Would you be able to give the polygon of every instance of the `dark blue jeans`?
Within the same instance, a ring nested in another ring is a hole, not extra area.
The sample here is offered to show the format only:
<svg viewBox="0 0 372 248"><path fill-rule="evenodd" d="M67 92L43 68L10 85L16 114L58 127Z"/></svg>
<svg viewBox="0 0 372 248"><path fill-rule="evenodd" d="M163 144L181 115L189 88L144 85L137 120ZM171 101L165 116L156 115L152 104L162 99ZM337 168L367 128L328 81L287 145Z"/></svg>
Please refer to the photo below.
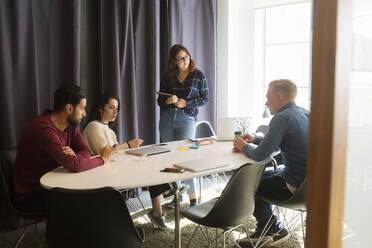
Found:
<svg viewBox="0 0 372 248"><path fill-rule="evenodd" d="M273 212L272 205L259 198L260 197L266 197L271 199L280 200L285 200L291 198L292 194L288 189L284 180L280 177L276 175L279 172L275 171L265 171L262 179L258 188L255 199L255 207L253 215L255 216L257 223L257 229L263 229L270 218ZM280 222L275 215L274 215L270 223L274 223L276 228L281 228L282 226Z"/></svg>
<svg viewBox="0 0 372 248"><path fill-rule="evenodd" d="M160 121L159 125L160 133L160 138L161 142L168 142L180 140L184 140L185 138L189 138L194 139L195 133L195 117L189 115L185 113L183 109L173 108L169 108L171 109L162 110L160 114ZM188 179L183 181L190 186L187 192L189 194L196 194L196 187L194 179ZM180 182L177 182L178 187L181 188Z"/></svg>

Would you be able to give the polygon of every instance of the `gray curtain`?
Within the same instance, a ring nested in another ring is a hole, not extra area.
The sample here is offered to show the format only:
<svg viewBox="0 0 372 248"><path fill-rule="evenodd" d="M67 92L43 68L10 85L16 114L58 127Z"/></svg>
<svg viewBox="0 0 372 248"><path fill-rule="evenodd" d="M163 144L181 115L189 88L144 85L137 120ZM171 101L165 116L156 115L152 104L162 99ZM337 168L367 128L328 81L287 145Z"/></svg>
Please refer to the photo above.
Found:
<svg viewBox="0 0 372 248"><path fill-rule="evenodd" d="M46 108L53 108L53 94L57 87L64 83L70 82L79 83L80 52L79 47L80 2L72 0L61 1L55 0L35 1L9 0L0 1L0 115L0 150L16 146L20 135L26 125Z"/></svg>
<svg viewBox="0 0 372 248"><path fill-rule="evenodd" d="M101 91L114 93L119 96L121 104L121 109L118 116L117 135L120 142L123 142L132 138L137 137L143 138L146 143L154 143L157 138L156 133L158 118L156 114L156 96L155 92L160 79L159 68L159 54L158 50L159 42L159 1L146 1L128 0L124 1L108 0L101 0L100 5L100 55Z"/></svg>
<svg viewBox="0 0 372 248"><path fill-rule="evenodd" d="M165 73L169 49L173 44L180 43L188 47L199 68L205 73L209 83L211 103L201 109L198 120L208 120L214 127L215 121L215 91L216 87L215 76L216 67L215 59L216 47L215 43L216 31L216 0L155 0L151 1L141 0L100 0L100 55L101 91L108 91L118 95L121 102L121 110L118 117L117 134L120 142L136 137L144 138L145 143L159 142L158 124L159 120L159 109L156 103L156 92L159 87L160 79Z"/></svg>
<svg viewBox="0 0 372 248"><path fill-rule="evenodd" d="M216 0L164 0L162 3L162 10L166 13L163 13L162 17L164 25L162 25L164 38L163 39L163 44L162 72L165 73L168 59L168 52L171 46L175 44L181 44L188 48L193 58L196 62L197 67L206 75L210 92L210 103L206 106L202 107L198 116L198 120L208 120L215 129L216 107Z"/></svg>
<svg viewBox="0 0 372 248"><path fill-rule="evenodd" d="M54 91L63 83L75 83L81 85L88 93L88 111L92 107L95 100L101 92L111 92L117 94L121 101L121 109L118 119L117 132L120 143L135 137L144 138L146 143L153 143L159 141L158 123L159 119L159 109L156 103L156 93L161 78L164 74L167 61L169 48L176 43L181 43L188 47L199 68L206 74L210 89L211 101L209 105L201 108L198 120L209 120L214 126L215 118L215 39L216 0L80 0L32 0L1 0L0 5L0 78L0 133L1 137L0 150L16 146L20 135L26 125L46 108L52 108Z"/></svg>

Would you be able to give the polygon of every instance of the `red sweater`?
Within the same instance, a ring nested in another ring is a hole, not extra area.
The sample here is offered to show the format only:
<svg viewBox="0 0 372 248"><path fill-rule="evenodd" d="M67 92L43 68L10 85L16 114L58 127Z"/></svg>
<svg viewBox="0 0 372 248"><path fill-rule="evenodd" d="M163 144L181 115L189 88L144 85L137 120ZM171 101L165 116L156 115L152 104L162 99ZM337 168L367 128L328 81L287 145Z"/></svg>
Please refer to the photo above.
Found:
<svg viewBox="0 0 372 248"><path fill-rule="evenodd" d="M90 150L78 128L70 124L64 131L59 131L50 118L51 111L45 111L42 115L33 120L24 130L20 138L17 150L14 172L15 196L15 201L18 202L22 200L26 194L30 193L35 190L41 190L40 179L45 173L58 167L62 166L72 172L79 172L91 169L99 166L104 163L103 159L99 157L90 159ZM76 156L68 155L62 151L62 146L68 146L75 152Z"/></svg>

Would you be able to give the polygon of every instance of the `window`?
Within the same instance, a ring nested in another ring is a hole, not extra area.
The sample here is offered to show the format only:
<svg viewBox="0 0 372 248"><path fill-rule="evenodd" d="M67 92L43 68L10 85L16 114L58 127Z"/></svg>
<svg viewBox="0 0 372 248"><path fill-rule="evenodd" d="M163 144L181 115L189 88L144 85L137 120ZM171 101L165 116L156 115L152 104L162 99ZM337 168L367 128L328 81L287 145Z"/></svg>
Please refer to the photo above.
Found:
<svg viewBox="0 0 372 248"><path fill-rule="evenodd" d="M268 83L273 80L285 78L294 81L298 87L297 104L307 109L310 109L310 69L311 47L311 2L290 4L272 7L268 7L255 9L255 64L255 83L263 86L266 94Z"/></svg>
<svg viewBox="0 0 372 248"><path fill-rule="evenodd" d="M253 126L266 123L267 119L262 120L266 98L267 85L271 80L285 78L290 79L296 83L298 87L297 105L310 109L310 92L311 28L311 1L301 0L257 0L253 1L241 0L217 0L217 117L251 117L254 121Z"/></svg>

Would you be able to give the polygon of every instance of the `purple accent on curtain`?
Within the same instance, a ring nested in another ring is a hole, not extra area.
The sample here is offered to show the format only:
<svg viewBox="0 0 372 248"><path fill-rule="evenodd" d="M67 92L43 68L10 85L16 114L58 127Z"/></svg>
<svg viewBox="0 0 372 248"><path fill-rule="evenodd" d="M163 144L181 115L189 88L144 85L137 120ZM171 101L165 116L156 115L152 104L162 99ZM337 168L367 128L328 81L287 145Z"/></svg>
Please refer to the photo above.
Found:
<svg viewBox="0 0 372 248"><path fill-rule="evenodd" d="M57 87L66 82L79 83L80 59L80 1L76 0L58 1L59 0L36 1L8 0L10 1L0 1L0 114L1 118L0 125L0 150L16 146L20 135L26 125L46 108L53 108L53 94Z"/></svg>

